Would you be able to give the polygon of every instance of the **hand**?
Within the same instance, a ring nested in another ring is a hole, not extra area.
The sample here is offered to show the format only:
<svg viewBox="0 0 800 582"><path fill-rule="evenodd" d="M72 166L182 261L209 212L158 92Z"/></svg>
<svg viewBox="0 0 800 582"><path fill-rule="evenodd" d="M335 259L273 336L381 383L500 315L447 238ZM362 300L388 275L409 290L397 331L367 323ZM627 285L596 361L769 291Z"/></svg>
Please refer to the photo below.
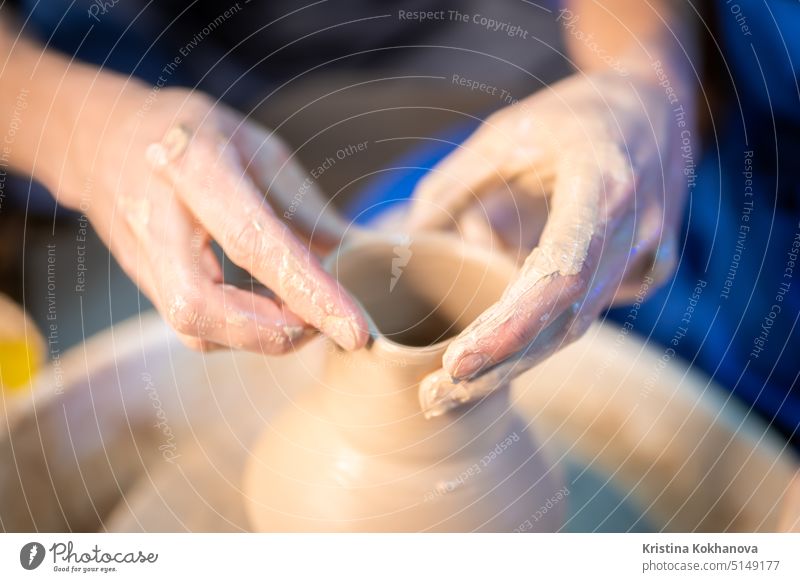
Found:
<svg viewBox="0 0 800 582"><path fill-rule="evenodd" d="M290 224L320 248L338 243L347 225L327 208L321 193L293 159L289 150L274 134L202 94L181 89L161 89L154 101L148 88L134 84L121 92L112 107L99 102L86 116L90 119L75 140L84 144L67 157L65 184L76 183L75 175L86 176L91 188L60 188L61 202L84 211L126 272L133 278L188 346L199 349L229 346L270 354L283 353L301 344L315 329L322 331L347 350L363 347L368 338L366 321L354 302L320 266L308 247L289 229ZM211 248L212 239L216 240L229 258L271 289L271 297L223 284L221 267Z"/></svg>
<svg viewBox="0 0 800 582"><path fill-rule="evenodd" d="M443 369L428 376L421 385L420 402L427 416L437 416L460 404L482 397L582 335L610 303L629 301L644 289L663 283L674 269L679 221L688 189L682 152L694 130L694 107L690 95L682 95L685 116L678 120L663 88L645 74L622 77L609 72L586 76L578 74L492 115L467 141L428 174L416 190L409 219L410 229L459 227L462 236L516 253L530 253L503 297L454 340L443 357Z"/></svg>

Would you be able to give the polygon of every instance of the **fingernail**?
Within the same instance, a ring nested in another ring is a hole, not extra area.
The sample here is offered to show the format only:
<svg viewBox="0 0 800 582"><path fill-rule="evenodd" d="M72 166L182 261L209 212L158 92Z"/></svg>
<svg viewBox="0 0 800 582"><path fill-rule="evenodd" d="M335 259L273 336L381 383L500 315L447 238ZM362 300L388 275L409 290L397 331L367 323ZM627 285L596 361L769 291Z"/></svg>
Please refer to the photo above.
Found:
<svg viewBox="0 0 800 582"><path fill-rule="evenodd" d="M482 368L489 362L489 358L487 355L479 353L471 353L463 356L458 360L452 370L452 376L456 379L462 379L470 377L481 371Z"/></svg>
<svg viewBox="0 0 800 582"><path fill-rule="evenodd" d="M349 319L337 317L328 317L325 322L323 331L337 343L342 348L349 351L354 350L359 347L359 338L360 334L358 329L356 323Z"/></svg>
<svg viewBox="0 0 800 582"><path fill-rule="evenodd" d="M295 342L305 336L307 328L303 326L299 325L288 325L283 327L284 332L291 342Z"/></svg>

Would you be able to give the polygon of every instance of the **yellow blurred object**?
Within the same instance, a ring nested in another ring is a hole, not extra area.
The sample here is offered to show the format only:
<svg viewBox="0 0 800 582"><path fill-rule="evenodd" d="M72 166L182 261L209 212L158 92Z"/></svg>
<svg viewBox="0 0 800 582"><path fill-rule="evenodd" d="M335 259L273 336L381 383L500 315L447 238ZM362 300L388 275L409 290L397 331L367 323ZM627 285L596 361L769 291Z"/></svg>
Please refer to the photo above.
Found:
<svg viewBox="0 0 800 582"><path fill-rule="evenodd" d="M2 339L0 343L0 385L5 389L13 389L26 386L38 369L41 362L41 356L36 348L23 339L18 341Z"/></svg>
<svg viewBox="0 0 800 582"><path fill-rule="evenodd" d="M44 362L44 341L34 324L27 318L21 308L6 297L0 296L0 389L7 391L13 391L23 389L29 385L30 381Z"/></svg>

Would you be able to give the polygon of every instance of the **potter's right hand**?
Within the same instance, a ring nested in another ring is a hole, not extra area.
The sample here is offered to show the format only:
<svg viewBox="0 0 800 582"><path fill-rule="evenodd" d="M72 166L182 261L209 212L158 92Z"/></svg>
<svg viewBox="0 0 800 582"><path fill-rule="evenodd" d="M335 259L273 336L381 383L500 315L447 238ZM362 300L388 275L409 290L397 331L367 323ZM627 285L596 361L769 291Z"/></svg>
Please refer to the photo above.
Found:
<svg viewBox="0 0 800 582"><path fill-rule="evenodd" d="M122 89L112 83L107 95L82 114L88 122L76 124L70 149L76 151L66 158L63 184L56 184L60 202L85 213L128 275L132 277L186 344L198 350L226 346L273 354L287 352L319 329L348 351L364 346L368 338L366 321L354 302L321 267L311 251L288 226L294 227L320 249L338 243L346 224L326 206L323 197L275 134L200 93L179 89L157 90L126 80ZM221 268L210 244L215 239L230 259L272 290L272 297L223 284ZM91 88L94 100L99 89ZM68 187L82 182L83 188Z"/></svg>

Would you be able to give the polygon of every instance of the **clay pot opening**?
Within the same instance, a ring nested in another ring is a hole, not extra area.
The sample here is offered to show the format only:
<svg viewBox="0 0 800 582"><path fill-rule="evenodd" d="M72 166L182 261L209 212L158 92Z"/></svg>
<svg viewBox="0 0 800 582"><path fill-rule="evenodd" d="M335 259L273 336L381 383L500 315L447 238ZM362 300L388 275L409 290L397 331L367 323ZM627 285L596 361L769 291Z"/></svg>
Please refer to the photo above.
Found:
<svg viewBox="0 0 800 582"><path fill-rule="evenodd" d="M361 304L370 320L373 335L398 345L417 348L441 344L461 332L479 315L500 297L509 280L512 266L507 262L445 235L424 234L412 237L372 238L348 245L332 258L328 268L339 281Z"/></svg>

